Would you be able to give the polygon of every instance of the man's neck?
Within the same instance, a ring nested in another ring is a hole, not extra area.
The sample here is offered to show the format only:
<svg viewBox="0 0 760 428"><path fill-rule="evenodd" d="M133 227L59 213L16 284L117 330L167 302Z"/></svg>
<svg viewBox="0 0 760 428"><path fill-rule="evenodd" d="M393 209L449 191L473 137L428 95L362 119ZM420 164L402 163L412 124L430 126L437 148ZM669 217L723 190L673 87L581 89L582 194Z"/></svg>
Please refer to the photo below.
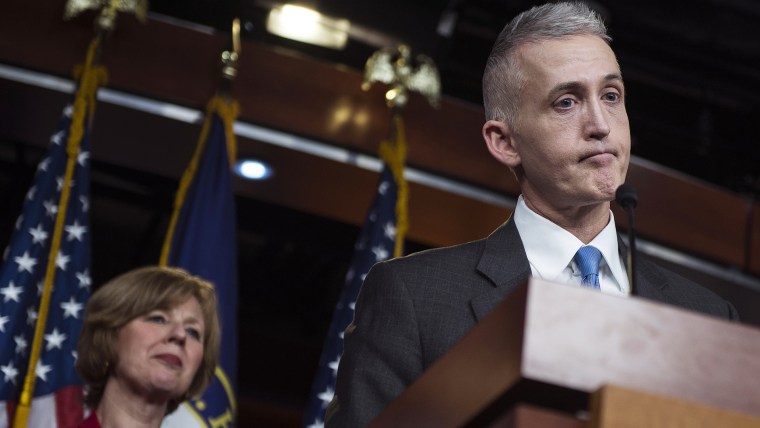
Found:
<svg viewBox="0 0 760 428"><path fill-rule="evenodd" d="M523 194L526 205L534 212L566 230L584 243L588 243L596 237L607 225L610 219L610 202L606 201L596 204L580 206L569 206L558 209L547 204L543 204Z"/></svg>

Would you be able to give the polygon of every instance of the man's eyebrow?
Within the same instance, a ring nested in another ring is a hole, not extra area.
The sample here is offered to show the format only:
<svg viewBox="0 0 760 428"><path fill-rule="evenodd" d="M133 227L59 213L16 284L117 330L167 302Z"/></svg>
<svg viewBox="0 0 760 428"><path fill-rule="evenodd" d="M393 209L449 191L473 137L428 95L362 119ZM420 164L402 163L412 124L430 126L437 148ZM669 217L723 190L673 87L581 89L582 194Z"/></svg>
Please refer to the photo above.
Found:
<svg viewBox="0 0 760 428"><path fill-rule="evenodd" d="M552 96L557 93L561 92L572 91L570 92L580 90L583 86L582 82L576 81L570 81L568 82L563 82L556 85L549 93ZM623 81L621 73L611 73L604 76L603 80L606 82L615 81L619 81L622 85Z"/></svg>

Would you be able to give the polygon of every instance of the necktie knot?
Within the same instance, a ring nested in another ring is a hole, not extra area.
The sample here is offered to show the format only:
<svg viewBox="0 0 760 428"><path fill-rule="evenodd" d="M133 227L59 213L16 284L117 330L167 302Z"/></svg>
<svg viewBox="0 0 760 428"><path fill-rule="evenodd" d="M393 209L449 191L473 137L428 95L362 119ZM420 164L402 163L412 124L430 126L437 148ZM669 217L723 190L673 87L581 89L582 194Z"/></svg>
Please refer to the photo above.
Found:
<svg viewBox="0 0 760 428"><path fill-rule="evenodd" d="M582 246L577 252L573 259L581 271L582 278L581 283L594 288L600 288L599 277L599 267L602 256L601 252L596 247L590 246Z"/></svg>

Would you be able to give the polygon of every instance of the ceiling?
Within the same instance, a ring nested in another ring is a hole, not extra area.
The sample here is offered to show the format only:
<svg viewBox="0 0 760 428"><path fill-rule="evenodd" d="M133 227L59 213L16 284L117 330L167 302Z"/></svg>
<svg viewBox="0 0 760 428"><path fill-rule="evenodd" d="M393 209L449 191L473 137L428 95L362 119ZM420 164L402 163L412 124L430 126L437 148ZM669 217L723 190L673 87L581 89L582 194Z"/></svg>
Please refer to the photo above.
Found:
<svg viewBox="0 0 760 428"><path fill-rule="evenodd" d="M755 149L758 134L754 128L760 117L760 29L760 3L749 0L696 0L686 3L676 0L642 0L635 2L606 0L588 3L605 17L626 82L633 140L632 154L742 194L760 195L760 150ZM481 75L490 47L504 24L521 11L541 2L523 0L503 1L489 0L314 0L302 2L332 16L351 19L354 36L343 51L338 51L290 41L268 34L265 29L265 17L273 2L265 0L151 0L151 11L227 31L233 17L240 17L244 25L244 37L290 49L297 52L362 70L365 60L379 47L367 34L409 44L415 53L424 53L434 59L440 71L444 95L477 104L481 101Z"/></svg>

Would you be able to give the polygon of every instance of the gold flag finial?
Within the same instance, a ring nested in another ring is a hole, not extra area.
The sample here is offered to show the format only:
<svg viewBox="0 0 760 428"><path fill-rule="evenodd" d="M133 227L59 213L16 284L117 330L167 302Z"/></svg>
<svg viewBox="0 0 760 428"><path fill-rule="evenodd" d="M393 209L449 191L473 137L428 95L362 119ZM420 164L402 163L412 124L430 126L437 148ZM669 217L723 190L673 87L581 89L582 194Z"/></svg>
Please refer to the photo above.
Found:
<svg viewBox="0 0 760 428"><path fill-rule="evenodd" d="M232 31L231 35L232 41L232 50L225 50L222 54L222 61L223 65L222 72L222 77L227 80L233 80L237 74L237 66L241 51L240 34L240 22L239 18L235 18L232 23Z"/></svg>
<svg viewBox="0 0 760 428"><path fill-rule="evenodd" d="M96 10L100 9L101 13L96 21L99 29L108 31L112 30L115 24L115 17L118 12L133 12L141 23L145 23L147 19L148 5L148 0L68 0L64 12L64 19L71 19L86 10L94 9Z"/></svg>
<svg viewBox="0 0 760 428"><path fill-rule="evenodd" d="M419 55L415 58L417 65L412 64L411 51L408 45L401 44L396 49L386 48L377 51L366 61L362 90L368 90L374 81L378 81L393 86L386 93L386 100L389 107L396 108L403 108L408 100L408 91L418 92L425 96L430 104L437 108L440 102L441 85L438 70L431 58L424 55Z"/></svg>

